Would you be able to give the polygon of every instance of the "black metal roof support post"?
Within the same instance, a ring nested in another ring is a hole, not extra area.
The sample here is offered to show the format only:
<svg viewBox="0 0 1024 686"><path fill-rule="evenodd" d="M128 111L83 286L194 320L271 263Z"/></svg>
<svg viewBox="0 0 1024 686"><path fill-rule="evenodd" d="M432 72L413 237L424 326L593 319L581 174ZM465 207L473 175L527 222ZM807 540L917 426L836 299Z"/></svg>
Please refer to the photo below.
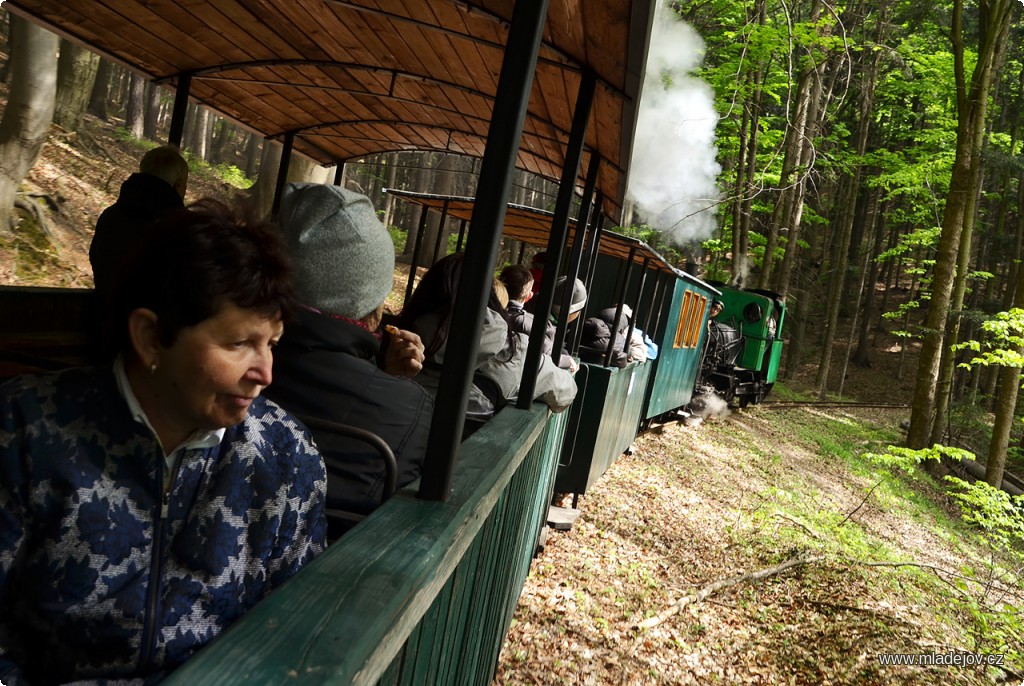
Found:
<svg viewBox="0 0 1024 686"><path fill-rule="evenodd" d="M594 239L591 244L588 254L587 270L583 279L589 294L592 284L596 269L596 263L598 258L600 247L600 243L604 230L604 216L599 214L596 222L596 226L594 234ZM599 208L601 203L600 192L594 207Z"/></svg>
<svg viewBox="0 0 1024 686"><path fill-rule="evenodd" d="M573 121L566 149L565 162L563 166L545 260L545 274L536 298L535 317L537 321L546 320L552 305L558 266L561 262L568 226L568 220L585 142L587 128L596 88L596 75L588 71L582 75L575 106ZM537 325L531 332L517 404L519 409L527 409L531 407L536 387L536 373L541 363L545 325Z"/></svg>
<svg viewBox="0 0 1024 686"><path fill-rule="evenodd" d="M435 402L428 444L423 464L419 497L432 500L446 500L450 492L456 456L460 445L469 393L485 311L492 286L494 268L518 151L529 103L549 0L519 0L515 3L478 183L478 193L472 215L471 226L450 328L458 334L449 337Z"/></svg>
<svg viewBox="0 0 1024 686"><path fill-rule="evenodd" d="M168 138L168 143L180 149L183 136L191 82L191 74L185 73L177 75L177 83Z"/></svg>
<svg viewBox="0 0 1024 686"><path fill-rule="evenodd" d="M440 254L442 240L445 233L445 227L447 220L450 203L450 199L445 199L443 203L442 209L438 225L438 230L434 247L434 255L436 258L439 254L443 257L447 252L447 245L444 254Z"/></svg>
<svg viewBox="0 0 1024 686"><path fill-rule="evenodd" d="M271 214L275 218L279 212L281 200L286 183L295 136L294 132L288 132L285 136L283 144L283 148L277 176Z"/></svg>
<svg viewBox="0 0 1024 686"><path fill-rule="evenodd" d="M640 313L640 305L642 300L644 287L645 287L650 257L645 255L642 267L640 281L638 286L636 298L632 306L632 314L628 319L628 325L626 338L624 346L624 352L628 351L633 332L635 327L635 323Z"/></svg>
<svg viewBox="0 0 1024 686"><path fill-rule="evenodd" d="M650 328L651 320L655 313L659 311L662 303L662 293L664 273L659 270L656 274L654 286L651 299L651 306L646 312L643 329L645 333L654 338L654 332ZM655 326L658 326L656 321Z"/></svg>
<svg viewBox="0 0 1024 686"><path fill-rule="evenodd" d="M456 247L456 252L462 252L464 243L465 235L465 230L468 222L464 219L460 221L460 227Z"/></svg>
<svg viewBox="0 0 1024 686"><path fill-rule="evenodd" d="M335 186L341 186L344 178L345 168L345 162L339 162L336 166L335 174L333 182Z"/></svg>
<svg viewBox="0 0 1024 686"><path fill-rule="evenodd" d="M674 293L674 274L669 274L668 278L664 284L656 308L656 315L653 329L652 330L652 339L659 330L662 316L664 310L664 300L667 295L671 304Z"/></svg>
<svg viewBox="0 0 1024 686"><path fill-rule="evenodd" d="M567 313L572 298L574 281L577 277L582 256L584 243L589 231L589 227L591 216L591 207L600 163L600 159L596 154L592 154L589 166L580 208L577 216L575 236L566 272L568 288L563 289L562 300L559 304L561 312ZM557 365L563 348L568 327L568 317L560 317L556 325L556 329L552 351L552 359Z"/></svg>
<svg viewBox="0 0 1024 686"><path fill-rule="evenodd" d="M405 297L405 302L408 302L411 297L414 287L416 271L419 265L419 261L421 252L422 241L426 225L428 209L427 205L421 205L418 229L408 276Z"/></svg>
<svg viewBox="0 0 1024 686"><path fill-rule="evenodd" d="M629 256L627 260L623 265L624 273L623 277L615 295L616 309L614 315L612 329L608 347L606 351L604 365L609 366L611 362L612 354L614 350L615 333L617 332L617 326L623 310L624 298L627 291L631 273L634 263L636 248L634 245L630 250Z"/></svg>

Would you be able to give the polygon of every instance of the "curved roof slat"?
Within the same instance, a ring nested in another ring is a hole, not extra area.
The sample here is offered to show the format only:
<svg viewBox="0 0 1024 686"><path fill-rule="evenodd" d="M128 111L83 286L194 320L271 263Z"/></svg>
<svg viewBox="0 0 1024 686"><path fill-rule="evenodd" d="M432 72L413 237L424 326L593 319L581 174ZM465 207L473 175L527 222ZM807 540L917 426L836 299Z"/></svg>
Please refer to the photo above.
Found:
<svg viewBox="0 0 1024 686"><path fill-rule="evenodd" d="M670 273L678 278L698 284L717 293L717 289L700 279L673 266L659 252L643 241L611 231L602 231L599 253L627 261L632 252L634 264L642 264L648 259L648 268L664 273ZM517 204L509 203L503 230L503 236L546 249L554 212ZM455 219L469 221L472 215L475 198L438 195L391 189L384 189L388 193L406 201L440 213L447 205L447 216ZM570 218L568 229L569 242L575 241L576 221Z"/></svg>
<svg viewBox="0 0 1024 686"><path fill-rule="evenodd" d="M515 0L291 0L279 3L221 0L7 0L6 7L161 83L175 83L180 75L192 76L192 98L237 123L267 137L295 132L294 149L326 165L395 150L437 150L480 156L491 112ZM597 154L602 161L598 184L606 214L617 220L621 213L654 0L551 0L517 166L558 182L578 88L584 72L597 77L595 101L585 143L587 154ZM367 123L353 139L344 138L350 127L360 120Z"/></svg>

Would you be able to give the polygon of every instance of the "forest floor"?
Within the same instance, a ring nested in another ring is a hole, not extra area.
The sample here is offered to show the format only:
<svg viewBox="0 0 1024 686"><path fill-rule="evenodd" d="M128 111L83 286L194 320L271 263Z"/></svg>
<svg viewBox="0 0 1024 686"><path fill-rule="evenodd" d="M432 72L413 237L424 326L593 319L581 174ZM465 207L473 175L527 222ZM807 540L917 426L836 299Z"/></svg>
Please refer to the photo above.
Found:
<svg viewBox="0 0 1024 686"><path fill-rule="evenodd" d="M621 458L580 502L581 518L570 532L553 532L545 549L534 561L499 666L496 684L991 684L1000 672L979 667L882 667L877 656L884 653L941 654L956 650L998 653L1001 640L1024 642L989 604L1006 579L982 588L959 577L983 575L991 560L959 519L955 504L925 476L893 476L861 456L901 441L899 422L909 417L909 410L775 408L765 405L706 421L701 427L667 424L636 439L634 454ZM116 199L121 182L135 170L145 147L110 124L87 116L83 133L71 136L55 130L21 190L47 204L48 231L21 230L0 239L0 285L91 287L88 247L97 216ZM882 331L875 337L871 368L848 368L843 399L909 403L917 361L913 348L902 354L896 338ZM678 599L713 582L805 556L820 558L767 578L723 589L642 631L635 624L658 615ZM187 201L209 196L231 201L245 193L201 164L193 164ZM817 369L815 349L808 347L806 360L774 394L776 400L809 389ZM399 264L389 310L399 309L409 268ZM1007 608L1019 626L1023 592L1018 583ZM847 357L845 332L840 331L832 360ZM914 563L905 567L871 566L897 561Z"/></svg>

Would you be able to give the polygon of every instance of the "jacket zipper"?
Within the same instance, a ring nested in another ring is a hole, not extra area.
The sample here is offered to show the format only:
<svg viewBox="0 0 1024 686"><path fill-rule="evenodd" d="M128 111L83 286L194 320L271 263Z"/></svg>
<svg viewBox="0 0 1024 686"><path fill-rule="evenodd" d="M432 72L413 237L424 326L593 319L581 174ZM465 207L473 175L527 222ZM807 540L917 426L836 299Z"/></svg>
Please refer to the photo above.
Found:
<svg viewBox="0 0 1024 686"><path fill-rule="evenodd" d="M153 549L150 568L150 575L139 664L139 672L144 673L149 671L156 645L156 626L158 622L159 596L161 585L163 553L163 537L165 520L168 516L170 495L180 461L180 457L166 488L163 483L164 469L157 469L157 493L161 494L153 535Z"/></svg>

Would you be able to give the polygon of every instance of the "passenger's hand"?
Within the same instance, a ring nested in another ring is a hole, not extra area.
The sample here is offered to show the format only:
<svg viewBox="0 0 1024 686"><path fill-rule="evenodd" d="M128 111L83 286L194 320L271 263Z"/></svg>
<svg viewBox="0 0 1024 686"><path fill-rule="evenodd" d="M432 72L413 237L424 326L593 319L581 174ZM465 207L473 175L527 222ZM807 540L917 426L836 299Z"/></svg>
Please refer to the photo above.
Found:
<svg viewBox="0 0 1024 686"><path fill-rule="evenodd" d="M425 346L418 335L413 332L399 329L393 326L386 326L386 330L391 337L385 353L384 366L384 371L395 376L410 378L415 377L423 368Z"/></svg>
<svg viewBox="0 0 1024 686"><path fill-rule="evenodd" d="M568 368L569 373L574 375L579 369L579 364L574 358L570 358L569 365L569 370Z"/></svg>

